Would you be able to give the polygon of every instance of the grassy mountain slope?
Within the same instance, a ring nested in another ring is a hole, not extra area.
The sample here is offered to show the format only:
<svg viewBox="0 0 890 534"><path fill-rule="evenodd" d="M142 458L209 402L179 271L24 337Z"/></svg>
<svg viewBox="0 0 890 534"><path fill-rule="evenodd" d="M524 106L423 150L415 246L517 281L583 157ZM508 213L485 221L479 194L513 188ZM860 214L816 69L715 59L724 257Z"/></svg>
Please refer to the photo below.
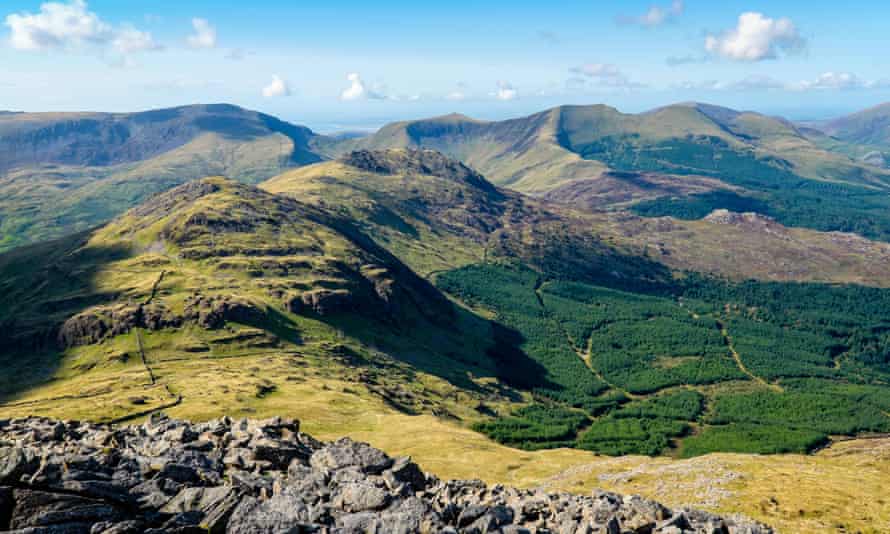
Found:
<svg viewBox="0 0 890 534"><path fill-rule="evenodd" d="M890 104L884 104L832 120L820 125L820 129L829 135L845 141L859 144L875 146L890 146Z"/></svg>
<svg viewBox="0 0 890 534"><path fill-rule="evenodd" d="M292 170L261 185L269 191L289 195L306 202L327 206L362 224L367 234L421 273L428 274L494 258L514 258L547 272L569 272L592 280L617 278L612 272L620 272L623 277L646 279L667 276L663 268L649 262L640 262L633 252L605 244L589 231L583 217L560 211L539 201L508 190L495 187L475 171L433 150L354 151L338 160Z"/></svg>
<svg viewBox="0 0 890 534"><path fill-rule="evenodd" d="M312 146L318 138L308 129L288 124L270 116L227 105L206 105L124 114L72 113L21 113L0 115L0 240L0 250L91 228L119 214L153 194L193 179L211 175L226 175L246 183L255 183L279 173L285 168L320 161Z"/></svg>
<svg viewBox="0 0 890 534"><path fill-rule="evenodd" d="M624 212L599 212L604 194L597 184L604 181L624 181L633 198L658 190L666 194L677 194L671 178L655 173L609 173L599 180L579 181L558 188L543 196L543 201L503 189L475 185L480 179L473 171L459 166L449 171L418 168L418 161L443 163L439 155L429 151L396 150L383 152L361 152L330 161L291 170L262 184L262 188L333 209L361 225L363 231L423 275L451 269L497 257L514 257L541 270L554 270L558 266L578 277L583 271L591 281L611 271L632 272L623 257L643 268L642 255L675 269L708 273L736 280L808 281L889 286L890 280L887 245L849 234L827 233L798 228L788 228L775 221L754 216L709 217L709 210L688 220L640 217ZM637 274L644 277L660 277L651 266ZM758 205L737 205L738 211L750 211ZM611 197L616 204L634 199Z"/></svg>
<svg viewBox="0 0 890 534"><path fill-rule="evenodd" d="M349 141L332 149L428 147L445 152L481 170L497 184L528 192L540 192L579 178L596 178L607 167L617 170L646 170L647 165L689 176L695 170L708 175L741 179L734 175L732 166L738 162L788 171L809 179L831 181L882 182L887 176L870 174L854 162L815 146L790 122L750 112L741 112L704 104L693 103L674 105L639 114L625 114L606 106L563 106L523 118L498 122L476 121L459 115L391 124L368 138ZM712 159L722 152L740 161Z"/></svg>
<svg viewBox="0 0 890 534"><path fill-rule="evenodd" d="M605 487L745 513L791 529L804 524L812 533L865 526L887 515L886 506L873 500L886 478L887 456L859 442L841 443L814 456L711 454L715 449L767 453L811 450L830 436L888 430L886 332L881 315L888 298L884 290L814 284L728 283L692 275L678 278L652 261L655 251L649 237L684 239L710 224L730 233L743 224L762 224L764 233L782 243L787 230L758 220L681 222L633 218L603 220L494 187L473 170L433 152L399 151L365 152L287 172L255 188L217 177L194 182L160 195L99 229L63 241L23 247L0 256L3 417L37 413L66 417L131 420L159 408L181 417L293 415L325 438L351 434L394 452L409 453L438 474L576 490ZM789 247L815 251L828 244L819 233L793 230ZM604 460L582 450L540 450L565 445L607 454L644 453L702 457L680 460L631 456ZM839 495L809 489L811 475L844 489ZM789 497L775 488L796 480L805 488ZM468 426L514 448L492 443ZM855 482L840 471L859 468ZM450 303L441 290L474 310ZM630 256L646 244L649 255Z"/></svg>
<svg viewBox="0 0 890 534"><path fill-rule="evenodd" d="M343 153L356 148L434 148L464 161L488 175L494 183L527 193L544 194L582 189L590 207L600 208L642 203L638 213L648 216L672 215L684 218L700 218L714 210L755 211L775 218L785 225L828 231L856 232L870 238L890 240L887 192L890 187L890 173L832 150L791 123L781 119L702 104L676 104L641 114L624 114L605 106L564 106L519 119L497 122L482 122L455 115L432 119L391 124L370 137L326 145L327 154ZM825 203L828 194L834 202Z"/></svg>
<svg viewBox="0 0 890 534"><path fill-rule="evenodd" d="M0 257L2 280L2 413L61 413L105 419L125 419L165 407L179 407L193 413L247 413L308 381L315 389L329 379L355 382L355 389L408 413L431 411L443 416L480 417L473 407L486 397L496 405L506 399L504 385L491 385L500 365L485 352L497 344L488 322L452 305L441 293L343 219L303 203L217 177L179 186L132 210L98 230L63 242L21 248Z"/></svg>
<svg viewBox="0 0 890 534"><path fill-rule="evenodd" d="M828 150L853 158L866 164L885 169L890 168L890 104L884 104L832 120L807 125L805 131L812 141Z"/></svg>
<svg viewBox="0 0 890 534"><path fill-rule="evenodd" d="M422 272L432 273L438 285L482 314L519 333L519 348L544 368L546 383L527 383L538 403L476 428L495 439L531 450L569 445L611 454L664 452L693 455L712 450L774 452L811 449L823 443L831 432L880 431L890 423L879 405L869 406L867 419L850 418L855 396L869 391L878 397L884 369L857 340L870 329L869 312L851 308L849 329L836 340L824 334L825 325L811 324L781 338L777 325L795 324L797 311L778 309L768 318L742 311L763 307L758 293L787 294L790 301L802 300L806 315L825 317L835 300L856 299L859 288L844 288L834 295L829 286L807 286L812 295L792 297L799 285L753 283L753 296L748 286L693 277L677 280L652 257L678 268L694 268L743 280L753 274L765 279L787 280L866 281L885 286L887 247L855 237L787 229L763 218L719 213L702 222L652 221L625 215L598 216L572 212L490 187L465 166L448 168L441 156L429 151L395 150L380 152L355 151L341 159L292 171L263 184L267 189L310 202L329 202L359 222L370 236ZM774 422L716 418L710 410L754 402L787 403L778 417L792 417L799 403L816 402L809 396L833 382L859 384L835 399L843 408L833 425L813 428L809 421L784 419L785 429L775 428ZM576 262L565 262L556 254L560 247L581 251ZM502 239L510 235L528 236L537 233L551 246L543 252L535 239ZM766 356L784 344L788 347L781 363ZM763 238L766 249L760 257L747 247ZM867 301L883 301L888 293L875 288ZM746 350L732 348L736 328ZM584 233L595 247L577 248ZM802 378L817 378L827 383L793 382ZM701 253L708 245L722 247L719 252ZM843 355L841 365L828 354ZM626 262L633 249L641 254ZM606 242L623 245L612 251Z"/></svg>
<svg viewBox="0 0 890 534"><path fill-rule="evenodd" d="M697 220L685 220L666 217L655 218L641 217L628 213L595 213L588 216L590 228L605 239L637 249L643 254L675 269L714 274L736 280L802 281L832 283L852 283L882 287L890 287L890 244L866 239L854 234L835 232L820 232L803 228L789 228L769 218L753 213L735 213L724 210L716 210Z"/></svg>

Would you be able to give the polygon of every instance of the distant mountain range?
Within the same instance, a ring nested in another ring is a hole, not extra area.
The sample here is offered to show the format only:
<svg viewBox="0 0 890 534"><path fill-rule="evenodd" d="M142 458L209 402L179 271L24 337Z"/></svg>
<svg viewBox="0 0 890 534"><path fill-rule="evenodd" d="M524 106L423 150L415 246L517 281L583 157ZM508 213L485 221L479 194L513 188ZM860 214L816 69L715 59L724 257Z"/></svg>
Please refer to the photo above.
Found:
<svg viewBox="0 0 890 534"><path fill-rule="evenodd" d="M263 114L227 105L191 106L129 114L66 113L5 113L0 118L0 250L88 228L107 220L157 192L205 175L224 175L245 183L257 183L291 168L336 157L355 149L426 148L438 150L479 170L498 185L531 194L565 198L568 190L576 205L603 208L639 205L640 214L701 218L715 208L757 211L790 225L825 230L854 231L875 239L890 236L890 223L881 214L886 206L882 196L890 180L890 172L883 168L882 128L890 108L877 108L823 125L825 133L781 119L702 104L678 104L632 116L605 106L564 106L519 119L487 123L459 115L391 124L372 135L327 137ZM840 192L840 206L827 209L817 203L825 188Z"/></svg>
<svg viewBox="0 0 890 534"><path fill-rule="evenodd" d="M309 129L288 124L273 117L228 105L205 105L123 114L75 113L13 113L0 116L0 249L85 229L106 221L154 194L194 179L212 175L226 175L246 183L256 183L279 173L286 168L315 162L321 159L311 148L316 136Z"/></svg>
<svg viewBox="0 0 890 534"><path fill-rule="evenodd" d="M325 137L266 115L226 105L194 106L132 114L0 114L0 419L37 413L58 418L130 422L161 411L183 418L297 416L315 429L361 434L391 415L421 432L446 432L447 439L424 435L425 454L449 462L470 449L458 441L470 436L498 458L506 473L544 458L538 450L577 449L603 454L691 457L717 452L769 454L813 452L838 439L890 432L890 172L880 164L883 108L820 125L797 125L781 119L692 102L632 116L604 106L557 108L520 119L488 123L457 115L393 124L370 136ZM766 520L778 518L760 494L737 501ZM834 477L832 462L795 456L794 464ZM781 512L787 524L800 524L798 504ZM764 457L737 455L732 460L763 468ZM387 435L406 442L403 427L387 423ZM872 490L853 485L849 499ZM832 525L844 514L818 515ZM752 475L745 484L771 484Z"/></svg>

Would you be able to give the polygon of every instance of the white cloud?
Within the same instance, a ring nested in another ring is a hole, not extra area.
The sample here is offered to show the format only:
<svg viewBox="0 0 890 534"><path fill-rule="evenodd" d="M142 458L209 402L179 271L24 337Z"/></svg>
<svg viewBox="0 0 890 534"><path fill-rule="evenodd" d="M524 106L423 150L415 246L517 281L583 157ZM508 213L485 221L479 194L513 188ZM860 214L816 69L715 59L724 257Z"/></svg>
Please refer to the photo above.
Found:
<svg viewBox="0 0 890 534"><path fill-rule="evenodd" d="M491 94L499 100L506 101L514 100L518 98L518 92L511 83L500 79L497 83L497 91Z"/></svg>
<svg viewBox="0 0 890 534"><path fill-rule="evenodd" d="M696 82L688 81L677 84L676 88L687 90L731 91L761 91L778 90L802 92L807 91L826 91L882 89L890 88L890 80L880 80L872 81L864 80L852 73L846 72L826 72L811 80L805 80L794 82L785 82L768 76L758 75L752 75L738 81L730 82L711 80Z"/></svg>
<svg viewBox="0 0 890 534"><path fill-rule="evenodd" d="M266 98L272 98L276 97L289 96L291 92L288 82L276 74L277 75L273 75L271 83L263 88L262 95Z"/></svg>
<svg viewBox="0 0 890 534"><path fill-rule="evenodd" d="M753 90L772 90L785 88L786 84L772 77L761 75L752 75L729 85L729 89L742 91Z"/></svg>
<svg viewBox="0 0 890 534"><path fill-rule="evenodd" d="M665 7L657 5L651 5L644 14L637 16L619 16L617 20L621 24L627 24L638 25L642 27L651 28L661 26L673 19L683 14L685 7L683 0L673 0L670 5Z"/></svg>
<svg viewBox="0 0 890 534"><path fill-rule="evenodd" d="M717 35L707 35L705 43L705 48L709 53L736 61L746 61L751 62L777 58L780 52L793 53L801 50L805 47L806 42L793 22L787 18L771 19L758 12L747 12L739 16L737 27Z"/></svg>
<svg viewBox="0 0 890 534"><path fill-rule="evenodd" d="M140 30L130 25L123 25L117 28L105 22L95 13L89 10L86 0L72 0L68 3L56 2L46 2L41 5L38 13L23 12L8 15L5 20L5 25L10 28L10 44L14 49L26 51L58 51L69 52L84 51L106 57L111 65L120 66L133 65L132 56L141 53L160 50L164 48L154 40L151 33Z"/></svg>
<svg viewBox="0 0 890 534"><path fill-rule="evenodd" d="M341 99L345 101L372 100L384 100L388 98L381 92L372 89L367 86L358 73L351 73L347 75L347 79L350 83L350 86L341 92Z"/></svg>
<svg viewBox="0 0 890 534"><path fill-rule="evenodd" d="M732 82L709 80L695 82L691 81L687 81L676 85L677 88L687 90L724 91L751 91L766 90L785 89L787 85L782 82L771 77L758 75L753 75L740 80Z"/></svg>
<svg viewBox="0 0 890 534"><path fill-rule="evenodd" d="M69 49L88 44L103 44L113 37L113 30L94 13L89 11L85 0L71 0L71 3L47 2L41 5L39 13L33 14L25 12L8 15L5 20L5 25L11 29L10 43L14 49L37 51L55 49Z"/></svg>
<svg viewBox="0 0 890 534"><path fill-rule="evenodd" d="M834 72L831 71L820 74L816 79L800 81L789 85L788 89L798 91L821 90L850 90L887 88L890 84L887 80L868 81L860 78L855 74L847 72Z"/></svg>
<svg viewBox="0 0 890 534"><path fill-rule="evenodd" d="M192 25L195 32L186 39L191 48L202 49L214 48L217 43L217 33L215 28L210 24L208 20L201 18L192 18Z"/></svg>
<svg viewBox="0 0 890 534"><path fill-rule="evenodd" d="M469 87L466 83L461 81L457 83L455 89L446 95L444 99L451 101L462 101L468 99L468 91Z"/></svg>
<svg viewBox="0 0 890 534"><path fill-rule="evenodd" d="M596 86L626 89L639 88L645 87L645 85L637 82L631 81L616 65L601 63L589 63L570 69L571 73L582 76L593 82ZM574 77L571 80L574 86L585 85L583 78Z"/></svg>
<svg viewBox="0 0 890 534"><path fill-rule="evenodd" d="M145 32L132 27L123 27L117 34L112 42L113 48L119 53L126 56L136 53L161 50L163 47L157 43L149 32Z"/></svg>

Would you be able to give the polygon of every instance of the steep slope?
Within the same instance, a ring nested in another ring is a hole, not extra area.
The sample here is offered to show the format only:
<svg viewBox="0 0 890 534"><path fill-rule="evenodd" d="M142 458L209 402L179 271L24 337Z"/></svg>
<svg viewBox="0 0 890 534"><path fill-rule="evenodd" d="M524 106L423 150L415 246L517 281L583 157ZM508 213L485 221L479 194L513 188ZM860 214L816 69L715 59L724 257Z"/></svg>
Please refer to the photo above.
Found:
<svg viewBox="0 0 890 534"><path fill-rule="evenodd" d="M489 176L495 184L538 195L561 190L553 199L562 198L578 183L589 207L600 209L643 203L638 213L648 216L670 215L699 218L716 209L755 211L775 218L783 224L825 231L856 232L870 238L890 240L887 191L890 187L890 172L830 150L788 121L749 112L740 112L696 102L665 107L641 114L625 114L605 106L564 106L519 119L497 122L480 122L456 115L389 125L373 136L326 145L326 154L344 153L357 148L434 148L466 162ZM828 192L837 201L827 206L822 202Z"/></svg>
<svg viewBox="0 0 890 534"><path fill-rule="evenodd" d="M726 275L734 279L865 281L886 286L888 247L858 238L789 230L763 217L719 212L700 222L651 221L622 214L599 215L574 212L487 185L477 173L430 150L355 151L340 159L292 171L265 183L262 187L309 202L329 203L360 223L369 235L421 272L430 273L438 286L476 311L518 334L518 348L541 366L547 383L524 384L534 392L536 403L474 428L503 443L528 449L571 446L609 454L641 453L694 455L713 450L748 452L807 451L826 443L829 433L880 431L890 426L880 398L887 367L871 353L880 308L890 295L885 289L723 281L688 273L671 273L664 264ZM793 407L806 402L833 402L843 414L814 426ZM742 416L748 406L757 402L777 403L774 415L788 427L777 429L774 419ZM822 321L838 312L846 318L830 330ZM877 395L857 408L854 392ZM764 255L747 250L752 241L764 240ZM842 393L847 380L857 384ZM709 412L709 406L721 409L719 416ZM856 255L870 256L859 263Z"/></svg>
<svg viewBox="0 0 890 534"><path fill-rule="evenodd" d="M561 146L558 141L559 115L556 109L519 119L497 122L482 122L457 114L431 119L390 124L371 136L334 145L328 150L335 155L357 149L428 148L443 152L480 170L497 185L508 185L517 190L528 192L542 191L567 180L596 177L606 169L601 163L586 161Z"/></svg>
<svg viewBox="0 0 890 534"><path fill-rule="evenodd" d="M288 195L308 203L318 203L339 210L363 225L366 233L418 271L427 274L489 259L514 258L549 273L570 273L593 280L646 279L668 276L660 266L639 260L633 252L605 244L586 229L584 220L512 191L495 187L477 172L432 150L357 151L347 154L338 160L296 169L264 183L262 187L272 192Z"/></svg>
<svg viewBox="0 0 890 534"><path fill-rule="evenodd" d="M806 125L805 130L808 136L813 142L826 149L855 159L865 164L885 169L890 168L890 104L884 104L832 120L819 122Z"/></svg>
<svg viewBox="0 0 890 534"><path fill-rule="evenodd" d="M844 141L865 145L890 147L890 102L829 121L819 126L819 129L832 136Z"/></svg>
<svg viewBox="0 0 890 534"><path fill-rule="evenodd" d="M489 323L453 306L439 291L353 227L351 222L311 206L221 178L210 178L177 187L134 209L100 229L63 242L22 248L0 257L0 307L3 411L86 413L105 420L131 417L166 406L181 406L192 413L212 413L224 407L238 413L277 398L304 399L294 391L308 381L316 389L329 380L355 381L355 391L380 398L404 411L474 414L472 399L500 396L471 377L497 377L499 364L485 353L495 345ZM458 390L467 392L461 403L448 396Z"/></svg>
<svg viewBox="0 0 890 534"><path fill-rule="evenodd" d="M125 114L73 113L17 113L0 115L0 250L89 228L108 220L153 194L193 179L215 174L226 175L244 182L254 183L279 173L285 168L320 161L312 146L319 137L308 129L286 123L270 116L228 105L203 105Z"/></svg>
<svg viewBox="0 0 890 534"><path fill-rule="evenodd" d="M886 176L859 175L863 171L855 163L817 147L790 122L750 112L742 112L699 103L672 105L641 114L625 114L606 106L563 106L523 118L497 122L476 121L459 115L391 124L372 136L335 145L333 152L357 148L387 148L426 147L442 151L481 170L497 184L528 192L541 192L575 179L598 177L604 169L674 171L682 175L698 174L738 180L742 178L734 167L740 163L798 174L809 179L836 181L881 181Z"/></svg>

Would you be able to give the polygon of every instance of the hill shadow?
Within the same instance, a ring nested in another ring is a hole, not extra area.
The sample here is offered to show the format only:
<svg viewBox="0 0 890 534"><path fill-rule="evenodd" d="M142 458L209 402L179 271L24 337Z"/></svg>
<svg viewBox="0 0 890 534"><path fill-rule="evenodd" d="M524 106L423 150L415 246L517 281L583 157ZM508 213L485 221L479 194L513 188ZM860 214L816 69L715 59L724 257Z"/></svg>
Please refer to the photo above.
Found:
<svg viewBox="0 0 890 534"><path fill-rule="evenodd" d="M51 380L58 370L62 360L58 337L59 328L66 320L90 307L114 300L118 295L103 291L97 283L96 275L105 265L126 258L130 252L125 246L83 248L93 231L76 234L54 241L18 248L0 255L0 402L7 402L28 389Z"/></svg>

